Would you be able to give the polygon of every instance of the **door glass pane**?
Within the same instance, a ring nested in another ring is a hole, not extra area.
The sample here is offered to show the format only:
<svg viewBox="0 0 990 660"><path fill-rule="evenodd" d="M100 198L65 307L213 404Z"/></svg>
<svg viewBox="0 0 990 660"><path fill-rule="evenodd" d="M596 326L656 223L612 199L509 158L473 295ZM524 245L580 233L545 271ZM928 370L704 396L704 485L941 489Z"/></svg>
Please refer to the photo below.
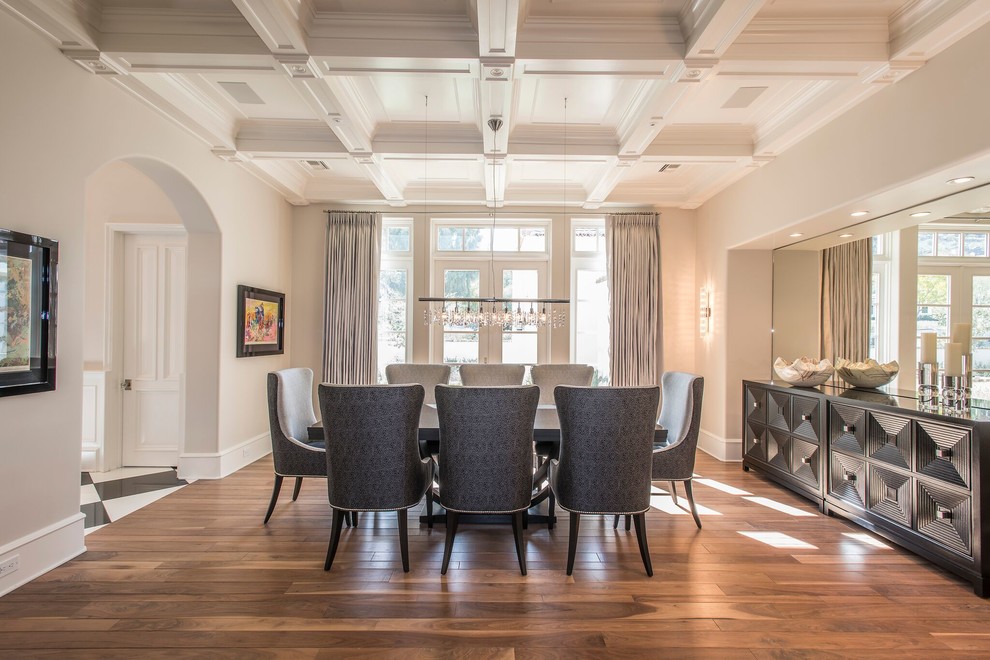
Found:
<svg viewBox="0 0 990 660"><path fill-rule="evenodd" d="M977 337L990 337L990 307L974 307L972 311L972 336Z"/></svg>
<svg viewBox="0 0 990 660"><path fill-rule="evenodd" d="M463 249L463 237L462 228L454 227L440 227L438 231L438 241L437 245L439 251L459 251Z"/></svg>
<svg viewBox="0 0 990 660"><path fill-rule="evenodd" d="M514 270L503 270L503 296L515 298L539 298L538 270L530 270L514 269Z"/></svg>
<svg viewBox="0 0 990 660"><path fill-rule="evenodd" d="M990 276L973 276L973 305L990 305Z"/></svg>
<svg viewBox="0 0 990 660"><path fill-rule="evenodd" d="M502 338L502 362L508 364L510 363L515 364L523 363L528 364L536 364L538 355L537 352L537 335L535 332L529 333L504 332Z"/></svg>
<svg viewBox="0 0 990 660"><path fill-rule="evenodd" d="M535 251L537 252L546 251L546 230L543 228L520 228L520 251Z"/></svg>
<svg viewBox="0 0 990 660"><path fill-rule="evenodd" d="M971 257L987 257L987 235L982 233L975 234L964 234L964 256Z"/></svg>
<svg viewBox="0 0 990 660"><path fill-rule="evenodd" d="M936 304L947 305L949 302L949 275L925 274L919 274L917 279L918 285L918 294L917 299L919 305L930 304Z"/></svg>
<svg viewBox="0 0 990 660"><path fill-rule="evenodd" d="M491 248L490 240L491 236L491 227L466 227L464 230L464 250L469 251L489 251Z"/></svg>
<svg viewBox="0 0 990 660"><path fill-rule="evenodd" d="M380 382L384 382L384 367L389 364L405 362L407 339L407 271L403 269L384 269L380 272L379 283L378 334L378 376Z"/></svg>
<svg viewBox="0 0 990 660"><path fill-rule="evenodd" d="M973 368L981 370L990 370L990 339L974 339L972 343L973 359ZM990 397L982 397L989 399Z"/></svg>
<svg viewBox="0 0 990 660"><path fill-rule="evenodd" d="M480 293L480 270L444 270L444 297L479 297Z"/></svg>
<svg viewBox="0 0 990 660"><path fill-rule="evenodd" d="M960 256L960 235L953 233L945 233L939 232L937 235L937 252L938 256Z"/></svg>
<svg viewBox="0 0 990 660"><path fill-rule="evenodd" d="M385 234L385 250L393 252L410 252L410 227L387 227Z"/></svg>
<svg viewBox="0 0 990 660"><path fill-rule="evenodd" d="M443 358L445 363L479 363L479 335L476 333L463 333L445 332L443 344Z"/></svg>
<svg viewBox="0 0 990 660"><path fill-rule="evenodd" d="M495 233L494 251L514 252L518 251L518 229L514 227L496 227Z"/></svg>

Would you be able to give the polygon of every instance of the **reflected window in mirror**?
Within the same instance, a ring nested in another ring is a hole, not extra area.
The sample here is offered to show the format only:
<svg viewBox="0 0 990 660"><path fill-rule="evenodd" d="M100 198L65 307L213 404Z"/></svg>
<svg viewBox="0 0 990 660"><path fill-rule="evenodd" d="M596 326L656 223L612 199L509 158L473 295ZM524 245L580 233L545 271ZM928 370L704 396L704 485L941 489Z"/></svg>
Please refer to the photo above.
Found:
<svg viewBox="0 0 990 660"><path fill-rule="evenodd" d="M891 305L895 304L892 288L892 256L894 242L891 234L879 234L871 238L872 255L869 357L883 363L897 358L891 354L894 343L892 335L894 331L891 324L893 318Z"/></svg>

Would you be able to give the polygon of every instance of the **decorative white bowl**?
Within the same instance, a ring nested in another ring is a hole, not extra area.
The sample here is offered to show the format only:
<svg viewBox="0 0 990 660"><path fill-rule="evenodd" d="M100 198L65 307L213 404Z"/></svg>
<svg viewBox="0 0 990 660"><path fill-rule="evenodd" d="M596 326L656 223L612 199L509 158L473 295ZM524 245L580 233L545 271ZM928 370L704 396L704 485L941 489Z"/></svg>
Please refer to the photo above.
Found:
<svg viewBox="0 0 990 660"><path fill-rule="evenodd" d="M892 381L899 371L899 366L897 362L893 361L883 365L872 359L868 359L864 362L852 362L842 358L838 358L834 369L839 377L849 385L855 387L871 389L885 385Z"/></svg>
<svg viewBox="0 0 990 660"><path fill-rule="evenodd" d="M773 366L775 371L780 378L790 384L801 387L813 387L821 385L831 378L834 372L833 366L829 360L825 359L818 361L805 357L800 358L789 364L782 358L778 356Z"/></svg>

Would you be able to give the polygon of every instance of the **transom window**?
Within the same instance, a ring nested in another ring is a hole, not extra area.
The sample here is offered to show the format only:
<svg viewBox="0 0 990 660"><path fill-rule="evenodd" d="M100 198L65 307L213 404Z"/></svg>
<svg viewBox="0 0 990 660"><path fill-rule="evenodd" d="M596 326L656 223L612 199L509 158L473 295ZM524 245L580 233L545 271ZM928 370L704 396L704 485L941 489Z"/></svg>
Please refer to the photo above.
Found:
<svg viewBox="0 0 990 660"><path fill-rule="evenodd" d="M548 232L546 226L523 224L508 224L503 221L498 223L494 230L494 246L492 227L478 224L444 224L436 226L436 250L443 253L472 252L487 252L492 251L506 253L548 253Z"/></svg>
<svg viewBox="0 0 990 660"><path fill-rule="evenodd" d="M985 258L989 256L988 247L988 232L977 232L954 230L940 230L936 231L918 231L918 257L948 257Z"/></svg>

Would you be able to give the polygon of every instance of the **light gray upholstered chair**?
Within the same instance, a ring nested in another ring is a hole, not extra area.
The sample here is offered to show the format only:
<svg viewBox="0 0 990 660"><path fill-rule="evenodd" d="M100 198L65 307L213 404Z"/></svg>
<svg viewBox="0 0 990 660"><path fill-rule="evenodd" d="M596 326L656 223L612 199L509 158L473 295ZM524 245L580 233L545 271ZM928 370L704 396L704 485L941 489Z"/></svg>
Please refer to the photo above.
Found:
<svg viewBox="0 0 990 660"><path fill-rule="evenodd" d="M307 442L308 427L317 421L313 407L312 397L313 371L307 368L291 368L269 373L267 377L267 389L271 439L272 443L275 478L274 488L264 522L268 522L274 510L283 482L285 476L297 478L291 500L296 501L304 477L326 478L326 459L323 442Z"/></svg>
<svg viewBox="0 0 990 660"><path fill-rule="evenodd" d="M531 374L534 385L540 387L540 404L554 404L554 388L558 385L583 386L591 386L594 374L594 368L588 365L578 364L542 364L531 367Z"/></svg>
<svg viewBox="0 0 990 660"><path fill-rule="evenodd" d="M441 574L446 574L457 529L459 513L512 514L512 526L521 574L526 575L525 551L523 531L523 513L531 505L533 478L533 430L539 396L536 386L497 387L452 387L440 385L436 389L440 437L439 502L446 510L447 529Z"/></svg>
<svg viewBox="0 0 990 660"><path fill-rule="evenodd" d="M433 460L421 457L418 440L419 421L425 391L419 384L366 386L322 384L317 388L326 440L326 467L328 479L328 499L333 511L332 528L324 570L331 568L338 545L345 511L396 511L403 569L409 571L407 523L408 509L419 504L432 481Z"/></svg>
<svg viewBox="0 0 990 660"><path fill-rule="evenodd" d="M694 502L692 480L699 436L704 387L704 378L693 374L682 372L665 372L662 377L662 402L659 423L668 432L665 446L655 448L652 459L652 480L657 481L667 481L674 504L678 504L675 482L683 481L691 513L698 528L703 527ZM628 516L625 527L629 528ZM614 527L619 522L616 516Z"/></svg>
<svg viewBox="0 0 990 660"><path fill-rule="evenodd" d="M425 392L424 403L429 404L435 403L435 389L436 385L449 383L451 370L450 366L439 364L409 364L402 363L387 365L385 371L386 380L390 384L408 384L417 383L423 385Z"/></svg>
<svg viewBox="0 0 990 660"><path fill-rule="evenodd" d="M602 387L590 388L559 386L555 390L555 399L560 422L561 436L559 458L553 460L550 469L550 484L560 507L570 512L570 521L567 574L572 575L581 514L628 514L633 516L642 559L648 576L653 576L647 541L645 512L649 510L651 491L651 458L660 390L656 387Z"/></svg>
<svg viewBox="0 0 990 660"><path fill-rule="evenodd" d="M460 366L460 374L462 385L467 386L521 386L525 373L524 365L500 364L465 364Z"/></svg>

